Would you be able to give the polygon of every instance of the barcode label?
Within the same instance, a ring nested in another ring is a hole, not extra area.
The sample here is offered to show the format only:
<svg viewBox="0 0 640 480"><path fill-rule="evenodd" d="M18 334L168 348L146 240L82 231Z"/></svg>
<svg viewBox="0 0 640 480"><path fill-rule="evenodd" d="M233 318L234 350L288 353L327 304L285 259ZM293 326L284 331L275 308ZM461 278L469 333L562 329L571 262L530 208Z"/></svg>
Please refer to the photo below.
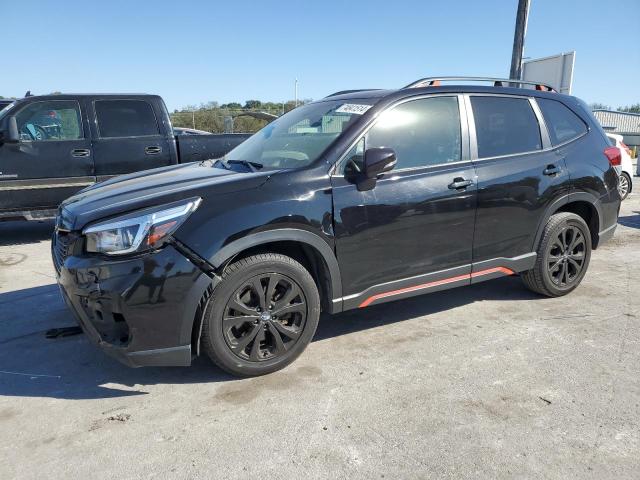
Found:
<svg viewBox="0 0 640 480"><path fill-rule="evenodd" d="M362 115L369 109L371 108L371 105L359 104L344 104L337 109L336 110L337 113L345 113Z"/></svg>

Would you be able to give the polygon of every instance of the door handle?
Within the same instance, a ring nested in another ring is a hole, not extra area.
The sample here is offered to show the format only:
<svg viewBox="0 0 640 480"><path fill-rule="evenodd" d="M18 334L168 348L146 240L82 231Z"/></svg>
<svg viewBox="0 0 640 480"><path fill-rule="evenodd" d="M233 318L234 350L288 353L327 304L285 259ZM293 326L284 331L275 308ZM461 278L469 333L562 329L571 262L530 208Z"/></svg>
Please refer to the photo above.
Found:
<svg viewBox="0 0 640 480"><path fill-rule="evenodd" d="M146 147L145 148L145 152L146 154L153 155L161 153L162 150L161 147L157 146L148 146Z"/></svg>
<svg viewBox="0 0 640 480"><path fill-rule="evenodd" d="M452 183L448 185L448 188L454 190L464 189L474 184L472 180L467 180L460 177L454 178L454 179Z"/></svg>
<svg viewBox="0 0 640 480"><path fill-rule="evenodd" d="M74 157L89 157L91 153L89 149L73 149L70 154Z"/></svg>
<svg viewBox="0 0 640 480"><path fill-rule="evenodd" d="M549 176L553 176L559 173L560 172L560 168L552 164L550 164L543 170L543 174Z"/></svg>

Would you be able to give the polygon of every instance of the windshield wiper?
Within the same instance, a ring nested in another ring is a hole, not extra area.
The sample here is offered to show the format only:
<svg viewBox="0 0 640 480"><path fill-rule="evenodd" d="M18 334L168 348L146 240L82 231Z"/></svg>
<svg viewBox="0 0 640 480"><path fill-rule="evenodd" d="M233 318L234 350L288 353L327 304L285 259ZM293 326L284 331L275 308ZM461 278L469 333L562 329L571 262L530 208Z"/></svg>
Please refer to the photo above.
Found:
<svg viewBox="0 0 640 480"><path fill-rule="evenodd" d="M228 167L229 164L239 164L245 166L251 170L249 171L255 172L260 169L261 169L265 166L264 165L258 162L249 161L245 160L220 160L222 164Z"/></svg>

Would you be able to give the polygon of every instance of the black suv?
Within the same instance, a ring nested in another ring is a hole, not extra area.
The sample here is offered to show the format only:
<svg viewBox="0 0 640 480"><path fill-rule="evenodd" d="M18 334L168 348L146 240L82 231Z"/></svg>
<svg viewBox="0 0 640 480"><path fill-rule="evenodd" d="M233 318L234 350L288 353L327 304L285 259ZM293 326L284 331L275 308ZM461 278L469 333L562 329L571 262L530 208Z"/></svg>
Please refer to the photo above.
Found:
<svg viewBox="0 0 640 480"><path fill-rule="evenodd" d="M59 209L52 250L62 294L87 334L104 350L130 366L159 365L188 365L201 350L226 371L239 375L260 375L280 369L298 357L314 335L321 311L333 313L519 273L527 287L547 297L564 295L576 288L586 273L592 249L614 235L620 203L617 169L621 158L583 102L542 85L495 79L486 87L459 79L447 86L430 77L398 90L365 90L340 92L293 110L272 123L220 159L162 168L118 177L91 187L66 200Z"/></svg>

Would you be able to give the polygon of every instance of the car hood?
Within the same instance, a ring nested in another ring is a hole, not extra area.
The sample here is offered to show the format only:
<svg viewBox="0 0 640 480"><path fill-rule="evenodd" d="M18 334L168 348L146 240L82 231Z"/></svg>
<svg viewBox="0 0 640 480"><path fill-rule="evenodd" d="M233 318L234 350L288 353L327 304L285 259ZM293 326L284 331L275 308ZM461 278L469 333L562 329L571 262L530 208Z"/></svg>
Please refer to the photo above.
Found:
<svg viewBox="0 0 640 480"><path fill-rule="evenodd" d="M99 219L103 219L135 210L198 196L205 199L212 196L255 188L265 183L274 171L247 173L215 168L206 163L192 163L154 169L116 177L94 185L65 200L59 208L57 227L67 230L79 230L89 223Z"/></svg>

